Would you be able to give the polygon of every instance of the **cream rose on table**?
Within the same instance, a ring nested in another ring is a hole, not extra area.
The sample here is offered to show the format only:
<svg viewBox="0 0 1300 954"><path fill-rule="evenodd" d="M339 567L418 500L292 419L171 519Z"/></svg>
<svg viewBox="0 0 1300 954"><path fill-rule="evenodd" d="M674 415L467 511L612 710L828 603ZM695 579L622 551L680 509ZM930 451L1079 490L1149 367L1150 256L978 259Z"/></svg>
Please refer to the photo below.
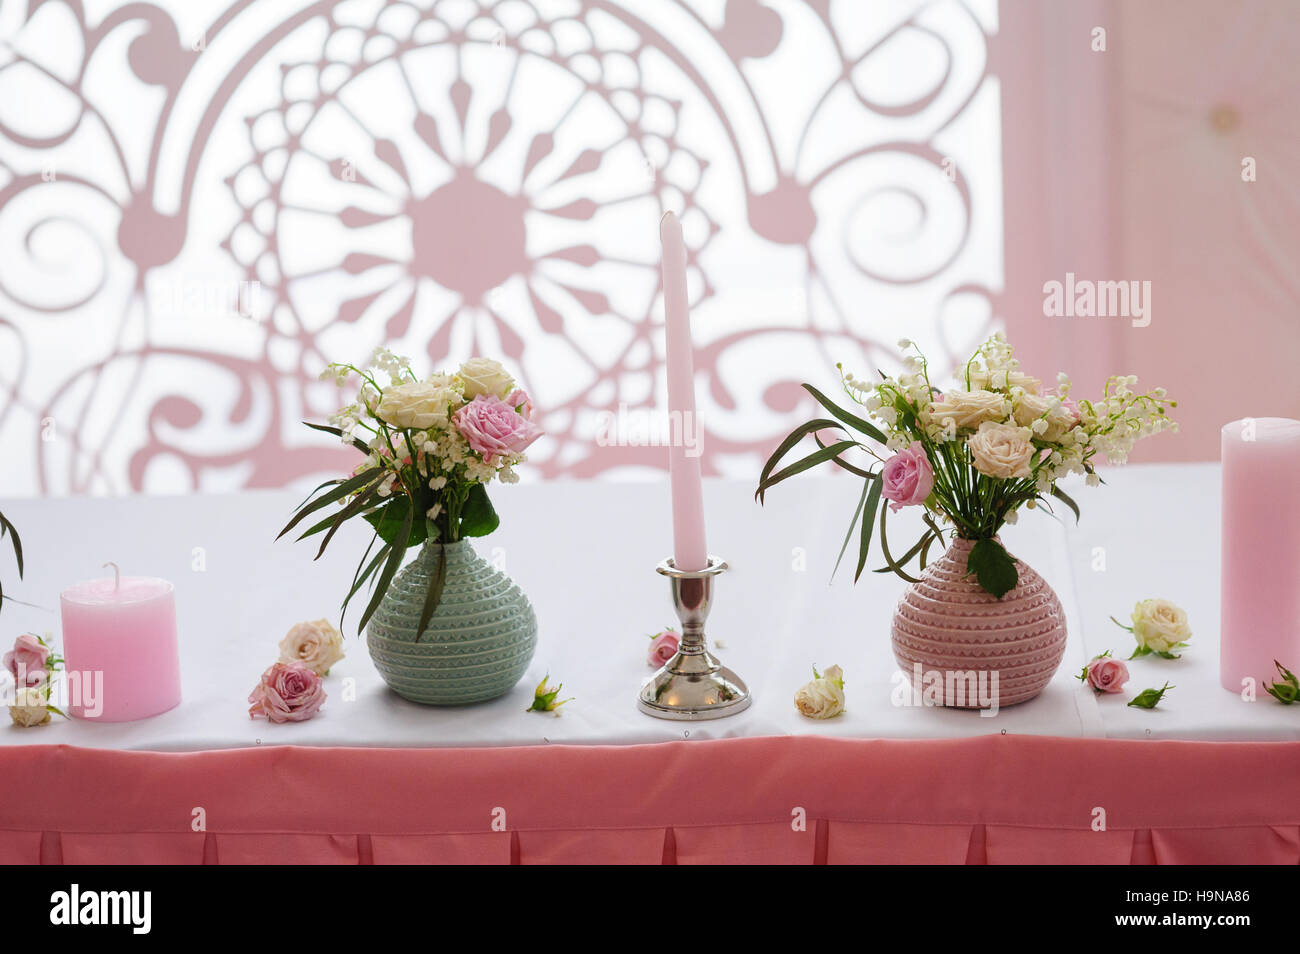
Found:
<svg viewBox="0 0 1300 954"><path fill-rule="evenodd" d="M1132 626L1127 626L1112 617L1112 621L1134 635L1137 645L1130 659L1153 654L1164 658L1175 659L1180 657L1172 651L1186 646L1192 635L1186 612L1171 601L1159 598L1140 600L1130 615Z"/></svg>
<svg viewBox="0 0 1300 954"><path fill-rule="evenodd" d="M326 676L332 666L344 658L342 635L327 619L296 623L279 643L281 663L300 662L319 675Z"/></svg>
<svg viewBox="0 0 1300 954"><path fill-rule="evenodd" d="M20 687L15 690L14 701L9 707L11 718L14 725L21 727L32 727L49 723L51 718L51 713L57 710L50 706L45 690L41 688Z"/></svg>
<svg viewBox="0 0 1300 954"><path fill-rule="evenodd" d="M837 665L828 668L824 674L820 673L814 668L814 678L795 692L794 703L799 712L806 717L816 719L828 719L839 715L845 711L845 697L843 676L841 667Z"/></svg>

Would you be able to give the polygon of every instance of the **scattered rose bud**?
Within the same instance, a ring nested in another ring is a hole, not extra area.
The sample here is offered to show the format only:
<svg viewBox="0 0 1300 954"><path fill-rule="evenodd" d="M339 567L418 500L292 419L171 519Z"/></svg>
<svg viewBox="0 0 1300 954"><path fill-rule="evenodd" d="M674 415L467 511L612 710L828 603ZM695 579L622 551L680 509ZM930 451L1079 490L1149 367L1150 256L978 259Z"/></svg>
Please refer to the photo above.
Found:
<svg viewBox="0 0 1300 954"><path fill-rule="evenodd" d="M1282 666L1276 659L1275 666L1282 678L1278 681L1265 686L1265 690L1284 704L1290 705L1300 698L1300 681L1294 673Z"/></svg>
<svg viewBox="0 0 1300 954"><path fill-rule="evenodd" d="M276 723L305 721L315 716L327 698L321 677L302 662L285 663L277 662L267 669L248 698L250 718L264 717Z"/></svg>
<svg viewBox="0 0 1300 954"><path fill-rule="evenodd" d="M569 701L573 701L571 697L567 699L557 701L557 697L562 689L562 683L558 684L553 688L548 685L549 675L548 673L536 688L533 702L526 711L553 712L558 716L560 707Z"/></svg>
<svg viewBox="0 0 1300 954"><path fill-rule="evenodd" d="M1192 636L1186 612L1168 600L1162 599L1146 599L1138 602L1131 614L1132 626L1126 626L1111 616L1112 621L1133 635L1137 645L1130 659L1153 654L1168 659L1180 658L1172 650L1184 647Z"/></svg>
<svg viewBox="0 0 1300 954"><path fill-rule="evenodd" d="M1146 709L1153 709L1159 704L1166 692L1175 687L1167 683L1160 689L1145 689L1126 705Z"/></svg>
<svg viewBox="0 0 1300 954"><path fill-rule="evenodd" d="M667 629L652 635L650 647L647 657L647 664L653 668L658 668L666 664L677 652L680 642L680 635L674 629Z"/></svg>
<svg viewBox="0 0 1300 954"><path fill-rule="evenodd" d="M794 696L794 703L799 712L806 717L816 719L828 719L840 715L845 709L844 681L841 667L837 665L828 668L824 675L813 669L814 679L800 688Z"/></svg>
<svg viewBox="0 0 1300 954"><path fill-rule="evenodd" d="M1109 650L1095 657L1086 664L1078 678L1099 693L1119 693L1130 677L1128 669L1124 662L1113 658Z"/></svg>

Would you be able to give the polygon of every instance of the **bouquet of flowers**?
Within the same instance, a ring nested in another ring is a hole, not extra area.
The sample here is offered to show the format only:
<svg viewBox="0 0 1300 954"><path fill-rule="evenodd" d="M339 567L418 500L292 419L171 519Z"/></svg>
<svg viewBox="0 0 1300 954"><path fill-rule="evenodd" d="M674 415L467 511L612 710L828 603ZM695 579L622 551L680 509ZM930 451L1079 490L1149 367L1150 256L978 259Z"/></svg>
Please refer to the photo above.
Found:
<svg viewBox="0 0 1300 954"><path fill-rule="evenodd" d="M374 578L373 594L358 626L362 630L383 598L409 547L431 541L441 545L492 532L500 523L485 488L495 478L509 484L518 481L514 468L525 460L524 452L540 435L530 398L497 361L473 357L453 373L436 373L422 379L413 374L408 360L380 347L365 370L350 364L331 364L322 375L342 386L359 382L358 398L331 417L328 425L307 425L336 436L365 455L349 477L326 482L314 490L279 536L288 533L309 516L335 503L339 509L302 533L298 540L324 533L317 559L344 522L360 516L375 529L343 604L343 613L360 588ZM440 600L446 564L441 559L423 604L417 638L422 635Z"/></svg>
<svg viewBox="0 0 1300 954"><path fill-rule="evenodd" d="M861 520L855 582L863 572L879 508L879 543L887 570L916 582L904 567L916 557L924 570L929 549L947 533L975 541L966 566L985 590L1000 598L1015 587L1019 577L1014 560L995 537L1002 525L1016 521L1020 508L1032 509L1054 498L1079 516L1076 503L1057 483L1069 474L1083 476L1090 487L1101 483L1094 466L1099 453L1112 463L1123 463L1137 440L1176 427L1166 410L1176 406L1161 388L1139 394L1136 376L1110 376L1099 400L1074 400L1069 377L1058 373L1055 393L1044 393L1039 380L1023 373L1001 331L988 339L956 373L956 384L943 391L931 385L926 359L911 341L899 342L906 355L906 371L892 378L881 372L877 384L862 381L840 369L845 394L879 424L837 405L811 385L803 386L830 415L801 424L780 444L762 469L756 496L761 503L768 488L827 461L864 479L864 487L840 555L841 560ZM890 553L886 532L886 513L908 506L920 507L926 528L919 540L897 559ZM777 466L797 444L811 434L819 450L778 470ZM875 460L856 464L844 455L859 449ZM824 435L832 430L843 433L833 439ZM866 445L854 432L880 446ZM890 502L887 508L878 507L882 497Z"/></svg>

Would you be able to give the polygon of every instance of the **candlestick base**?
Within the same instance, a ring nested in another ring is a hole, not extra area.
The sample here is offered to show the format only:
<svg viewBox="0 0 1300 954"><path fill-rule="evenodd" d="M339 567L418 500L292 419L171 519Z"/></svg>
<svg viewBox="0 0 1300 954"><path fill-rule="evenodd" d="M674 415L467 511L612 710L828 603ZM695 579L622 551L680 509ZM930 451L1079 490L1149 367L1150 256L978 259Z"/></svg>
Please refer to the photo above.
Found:
<svg viewBox="0 0 1300 954"><path fill-rule="evenodd" d="M657 571L670 579L675 610L681 622L681 640L677 654L642 685L637 707L646 714L662 719L692 721L714 719L736 714L748 708L752 700L747 686L734 672L724 666L706 648L703 626L711 605L713 579L728 568L725 561L710 555L708 566L702 571L680 571L670 558L658 564Z"/></svg>

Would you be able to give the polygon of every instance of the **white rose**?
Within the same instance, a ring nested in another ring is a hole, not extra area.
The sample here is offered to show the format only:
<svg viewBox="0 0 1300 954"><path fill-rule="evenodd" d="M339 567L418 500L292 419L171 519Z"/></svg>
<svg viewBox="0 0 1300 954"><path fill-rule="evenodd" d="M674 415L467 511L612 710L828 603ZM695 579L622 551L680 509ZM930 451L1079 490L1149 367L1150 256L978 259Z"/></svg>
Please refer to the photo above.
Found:
<svg viewBox="0 0 1300 954"><path fill-rule="evenodd" d="M1139 646L1155 652L1170 652L1180 644L1191 638L1191 633L1186 612L1168 600L1162 599L1147 599L1137 603L1131 616L1134 636Z"/></svg>
<svg viewBox="0 0 1300 954"><path fill-rule="evenodd" d="M1007 411L1005 396L991 391L983 390L946 392L943 401L930 401L924 411L929 421L942 429L950 425L956 429L973 429L988 421L1000 421L1005 419Z"/></svg>
<svg viewBox="0 0 1300 954"><path fill-rule="evenodd" d="M813 679L798 690L794 697L794 703L799 712L804 716L815 719L829 719L842 713L845 708L845 694L843 688L842 671L837 665L829 668L823 676Z"/></svg>
<svg viewBox="0 0 1300 954"><path fill-rule="evenodd" d="M1068 407L1057 402L1054 407L1051 399L1032 394L1024 394L1015 402L1014 419L1018 425L1032 428L1035 421L1044 420L1045 426L1039 435L1044 441L1057 442L1077 422L1077 418Z"/></svg>
<svg viewBox="0 0 1300 954"><path fill-rule="evenodd" d="M982 388L1005 391L1017 387L1022 389L1027 393L1037 395L1041 387L1041 380L1018 371L997 370L993 371L971 369L970 375L970 385L971 389Z"/></svg>
<svg viewBox="0 0 1300 954"><path fill-rule="evenodd" d="M447 422L449 403L458 397L443 377L420 382L397 385L385 389L375 412L377 418L395 427L424 430Z"/></svg>
<svg viewBox="0 0 1300 954"><path fill-rule="evenodd" d="M1029 429L1009 424L987 422L980 425L978 431L967 440L967 446L972 456L976 470L988 476L998 478L1026 478L1031 476L1030 463L1036 451L1031 442Z"/></svg>
<svg viewBox="0 0 1300 954"><path fill-rule="evenodd" d="M467 360L457 372L464 383L464 394L467 401L481 394L488 394L504 399L515 387L514 380L500 363L488 358L477 357Z"/></svg>
<svg viewBox="0 0 1300 954"><path fill-rule="evenodd" d="M300 662L319 675L327 675L330 667L344 658L342 634L325 619L295 624L279 644L281 663Z"/></svg>
<svg viewBox="0 0 1300 954"><path fill-rule="evenodd" d="M50 721L50 713L47 698L43 690L36 688L18 688L15 692L15 703L9 706L11 718L14 724L21 727L28 727L46 724Z"/></svg>

